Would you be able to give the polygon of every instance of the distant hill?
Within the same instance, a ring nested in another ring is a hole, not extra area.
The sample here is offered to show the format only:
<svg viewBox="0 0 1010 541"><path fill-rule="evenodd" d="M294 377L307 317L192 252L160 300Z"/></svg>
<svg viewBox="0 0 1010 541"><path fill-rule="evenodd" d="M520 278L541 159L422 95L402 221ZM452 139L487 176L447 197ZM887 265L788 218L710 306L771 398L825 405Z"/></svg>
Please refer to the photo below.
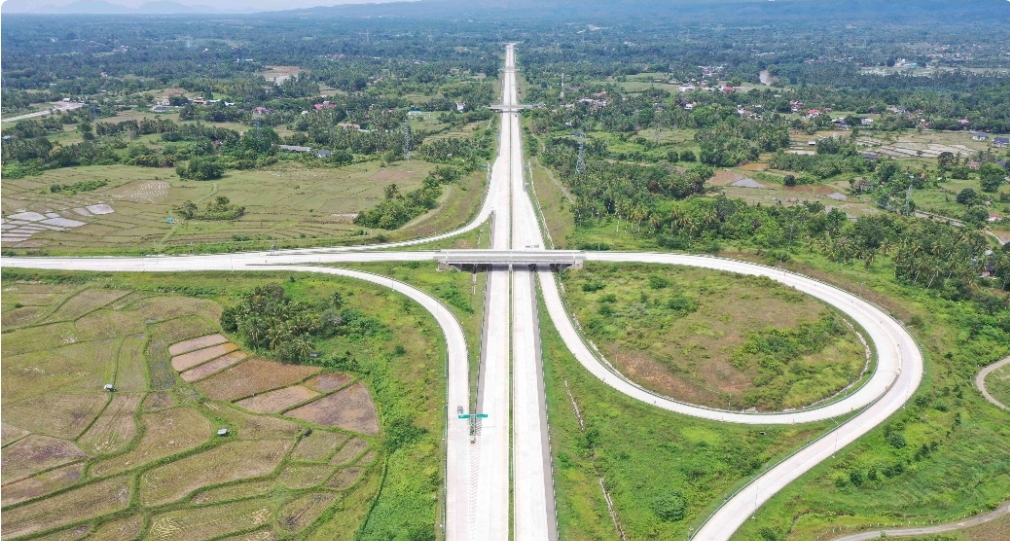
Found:
<svg viewBox="0 0 1010 541"><path fill-rule="evenodd" d="M115 15L146 14L209 14L220 13L217 9L206 5L187 5L175 2L164 0L148 2L134 8L102 0L80 0L64 5L37 5L36 0L8 0L3 7L4 11L8 13L66 14Z"/></svg>

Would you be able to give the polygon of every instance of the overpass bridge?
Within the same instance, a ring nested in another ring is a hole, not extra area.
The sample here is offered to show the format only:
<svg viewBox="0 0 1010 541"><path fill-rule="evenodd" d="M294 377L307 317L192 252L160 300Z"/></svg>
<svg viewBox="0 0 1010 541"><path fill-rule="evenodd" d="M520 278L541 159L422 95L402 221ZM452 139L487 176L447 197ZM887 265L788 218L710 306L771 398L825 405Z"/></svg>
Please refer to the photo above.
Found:
<svg viewBox="0 0 1010 541"><path fill-rule="evenodd" d="M441 270L456 268L460 269L471 266L507 265L511 268L517 266L536 266L549 267L553 269L563 269L567 268L582 269L586 259L585 252L572 250L442 250L437 253L434 258L438 263Z"/></svg>

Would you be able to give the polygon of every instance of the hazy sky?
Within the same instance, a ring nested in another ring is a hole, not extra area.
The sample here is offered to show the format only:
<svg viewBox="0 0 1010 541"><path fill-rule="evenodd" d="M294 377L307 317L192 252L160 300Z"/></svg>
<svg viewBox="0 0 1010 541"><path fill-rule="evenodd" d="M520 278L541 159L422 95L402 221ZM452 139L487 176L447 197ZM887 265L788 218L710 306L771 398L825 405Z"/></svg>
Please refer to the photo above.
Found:
<svg viewBox="0 0 1010 541"><path fill-rule="evenodd" d="M270 11L345 4L379 3L404 0L167 0L176 3L186 5L197 5L210 6L222 11ZM9 13L35 11L42 6L63 6L79 0L2 0L2 11ZM135 7L154 0L103 0L110 3L131 7Z"/></svg>

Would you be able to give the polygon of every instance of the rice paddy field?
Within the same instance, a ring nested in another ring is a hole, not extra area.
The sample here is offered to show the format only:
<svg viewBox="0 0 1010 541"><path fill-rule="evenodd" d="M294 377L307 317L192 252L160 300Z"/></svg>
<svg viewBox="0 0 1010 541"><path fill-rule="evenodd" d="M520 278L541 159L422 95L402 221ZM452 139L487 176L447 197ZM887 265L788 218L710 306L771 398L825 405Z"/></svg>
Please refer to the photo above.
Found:
<svg viewBox="0 0 1010 541"><path fill-rule="evenodd" d="M441 482L415 482L441 477L441 415L444 398L444 359L433 322L409 301L371 285L335 277L300 277L290 281L288 274L198 274L185 277L5 272L2 279L2 483L3 539L147 539L197 541L213 539L391 539L402 524L440 538ZM221 331L217 318L234 297L258 285L282 282L295 299L312 300L341 292L349 306L383 322L383 331L372 337L333 337L318 345L323 353L331 348L356 356L360 372L338 372L320 367L282 364ZM409 419L419 430L413 441L387 445L386 418L390 415Z"/></svg>
<svg viewBox="0 0 1010 541"><path fill-rule="evenodd" d="M228 171L222 179L211 181L186 181L178 178L172 169L136 167L123 165L87 166L49 170L38 176L3 180L3 249L50 253L131 253L221 251L260 248L374 242L376 238L411 238L449 230L464 223L477 209L482 199L486 172L481 170L445 188L440 207L400 229L392 231L366 229L352 223L355 216L383 201L385 189L395 183L402 194L417 188L434 165L419 160L383 165L378 162L363 162L336 169L307 167L298 162L283 160L266 170ZM233 205L245 207L245 214L237 220L182 220L172 210L190 200L199 206L220 195L228 198ZM92 191L51 193L49 187L93 180L107 181L106 185Z"/></svg>

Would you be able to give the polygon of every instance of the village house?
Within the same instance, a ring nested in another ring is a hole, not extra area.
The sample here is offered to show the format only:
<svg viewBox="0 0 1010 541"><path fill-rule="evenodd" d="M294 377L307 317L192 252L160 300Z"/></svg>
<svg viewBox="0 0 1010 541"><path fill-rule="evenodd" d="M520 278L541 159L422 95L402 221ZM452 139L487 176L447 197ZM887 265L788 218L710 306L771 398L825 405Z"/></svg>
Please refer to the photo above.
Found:
<svg viewBox="0 0 1010 541"><path fill-rule="evenodd" d="M972 133L972 139L976 141L984 141L988 140L988 134L981 132L976 132L978 131Z"/></svg>
<svg viewBox="0 0 1010 541"><path fill-rule="evenodd" d="M995 137L992 143L992 146L1002 148L1007 148L1010 144L1010 138L1006 137Z"/></svg>
<svg viewBox="0 0 1010 541"><path fill-rule="evenodd" d="M873 125L874 121L874 119L870 118L861 118L860 123L864 126L869 126Z"/></svg>

